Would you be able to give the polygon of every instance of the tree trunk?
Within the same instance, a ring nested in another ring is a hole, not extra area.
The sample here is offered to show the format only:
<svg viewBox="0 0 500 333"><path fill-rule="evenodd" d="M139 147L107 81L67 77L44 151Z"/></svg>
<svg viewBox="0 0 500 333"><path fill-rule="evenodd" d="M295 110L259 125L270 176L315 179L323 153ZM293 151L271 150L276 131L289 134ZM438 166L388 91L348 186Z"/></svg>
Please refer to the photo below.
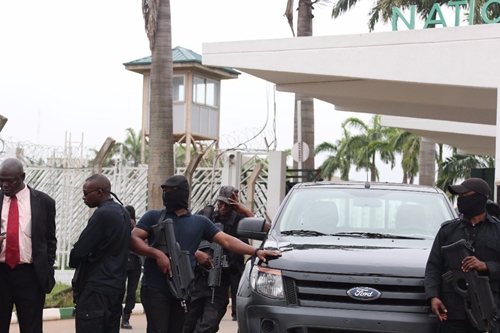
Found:
<svg viewBox="0 0 500 333"><path fill-rule="evenodd" d="M377 171L375 161L376 156L374 153L373 156L371 158L370 172L371 174L371 182L376 182L377 180Z"/></svg>
<svg viewBox="0 0 500 333"><path fill-rule="evenodd" d="M419 184L422 185L435 186L436 162L436 144L433 142L429 142L422 138L420 146L419 165Z"/></svg>
<svg viewBox="0 0 500 333"><path fill-rule="evenodd" d="M297 101L301 100L301 122L302 128L301 132L302 142L305 142L309 148L309 156L307 160L302 163L302 169L314 169L315 166L314 161L314 151L315 147L314 136L314 99L297 93L295 94L294 131L294 143L298 141L297 114ZM312 36L312 21L313 17L312 12L312 0L299 0L297 26L297 37ZM294 161L294 168L297 168L297 163Z"/></svg>
<svg viewBox="0 0 500 333"><path fill-rule="evenodd" d="M306 36L307 37L313 35L312 22L313 17L312 10L312 0L299 0L298 10L297 29L297 36L300 37Z"/></svg>
<svg viewBox="0 0 500 333"><path fill-rule="evenodd" d="M174 174L173 147L173 84L172 77L173 73L172 62L171 30L170 4L169 0L160 0L160 1L154 45L152 50L151 73L150 133L149 148L148 191L148 209L158 209L163 206L162 199L162 191L160 185L170 176Z"/></svg>

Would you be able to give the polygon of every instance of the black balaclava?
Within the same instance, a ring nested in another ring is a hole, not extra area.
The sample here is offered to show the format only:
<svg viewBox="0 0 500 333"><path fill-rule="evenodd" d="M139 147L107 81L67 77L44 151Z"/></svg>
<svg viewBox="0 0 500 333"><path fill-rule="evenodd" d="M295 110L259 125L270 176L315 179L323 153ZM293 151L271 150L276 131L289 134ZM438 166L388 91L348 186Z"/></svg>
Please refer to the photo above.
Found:
<svg viewBox="0 0 500 333"><path fill-rule="evenodd" d="M184 208L188 209L189 189L189 185L187 180L184 176L180 175L176 175L168 178L160 187L177 187L177 189L171 191L163 192L162 197L164 206L168 212L172 212Z"/></svg>
<svg viewBox="0 0 500 333"><path fill-rule="evenodd" d="M457 203L457 207L460 213L461 213L467 218L471 218L482 214L486 212L486 207L487 197L479 193L475 193L470 195L458 197Z"/></svg>

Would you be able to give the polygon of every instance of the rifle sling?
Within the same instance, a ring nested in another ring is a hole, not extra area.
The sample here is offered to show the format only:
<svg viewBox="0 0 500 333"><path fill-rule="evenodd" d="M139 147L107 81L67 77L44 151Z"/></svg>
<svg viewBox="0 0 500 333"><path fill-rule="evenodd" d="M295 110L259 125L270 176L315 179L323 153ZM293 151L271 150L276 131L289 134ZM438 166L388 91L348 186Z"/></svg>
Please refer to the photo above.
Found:
<svg viewBox="0 0 500 333"><path fill-rule="evenodd" d="M475 252L475 248L473 246L474 241L470 241L470 236L468 228L468 226L467 225L464 229L465 234L467 239L466 240L465 247L470 251L473 253Z"/></svg>
<svg viewBox="0 0 500 333"><path fill-rule="evenodd" d="M473 240L471 243L470 238L470 236L468 228L468 226L466 226L463 228L466 235L466 240L465 247L470 251L473 253L475 252L475 249L472 244L473 244ZM459 228L460 224L456 224L456 225L452 230L447 236L446 238L448 239L452 238L451 237L456 231ZM462 218L461 223L464 221Z"/></svg>
<svg viewBox="0 0 500 333"><path fill-rule="evenodd" d="M165 209L163 210L162 211L162 212L158 221L158 223L162 222L165 218L167 213L166 209Z"/></svg>
<svg viewBox="0 0 500 333"><path fill-rule="evenodd" d="M160 217L157 223L158 224L163 221L164 221L165 218L167 213L166 209L162 210ZM153 247L158 248L157 246L157 242L155 238L154 243L150 245ZM168 255L168 253L165 254ZM156 237L156 235L154 236Z"/></svg>

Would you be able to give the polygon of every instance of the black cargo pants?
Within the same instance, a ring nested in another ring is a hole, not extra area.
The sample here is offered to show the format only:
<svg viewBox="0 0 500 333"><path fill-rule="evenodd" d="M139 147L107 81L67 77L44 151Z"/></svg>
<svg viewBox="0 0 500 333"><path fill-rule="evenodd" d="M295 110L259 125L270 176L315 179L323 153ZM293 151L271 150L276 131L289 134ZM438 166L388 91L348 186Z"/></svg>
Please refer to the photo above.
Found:
<svg viewBox="0 0 500 333"><path fill-rule="evenodd" d="M207 276L196 271L194 281L190 289L190 298L183 333L214 333L218 331L220 322L224 316L229 302L229 285L223 285L214 289L213 300L212 304L212 288L208 286Z"/></svg>
<svg viewBox="0 0 500 333"><path fill-rule="evenodd" d="M120 329L120 319L122 311L122 303L124 292L118 295L109 295L100 293L86 289L83 289L79 296L77 305L76 306L75 317L76 333L119 333Z"/></svg>
<svg viewBox="0 0 500 333"><path fill-rule="evenodd" d="M127 264L127 281L125 306L123 312L124 314L128 314L130 315L132 311L135 306L136 300L136 292L142 269L140 259L138 256L129 256Z"/></svg>

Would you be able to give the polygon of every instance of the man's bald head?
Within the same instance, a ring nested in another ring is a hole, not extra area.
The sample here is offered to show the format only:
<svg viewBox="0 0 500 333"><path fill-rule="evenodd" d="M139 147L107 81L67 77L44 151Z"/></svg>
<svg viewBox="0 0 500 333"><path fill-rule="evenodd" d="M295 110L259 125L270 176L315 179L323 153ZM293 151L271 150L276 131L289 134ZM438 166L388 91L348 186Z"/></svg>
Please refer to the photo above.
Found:
<svg viewBox="0 0 500 333"><path fill-rule="evenodd" d="M103 202L111 198L110 191L111 193L111 184L108 178L101 174L95 174L88 178L87 178L83 186L83 199L85 204L91 208L99 206Z"/></svg>
<svg viewBox="0 0 500 333"><path fill-rule="evenodd" d="M24 181L25 177L24 169L22 163L17 159L13 158L9 158L4 160L0 166L0 185L5 195L11 197L17 194L21 190L25 187Z"/></svg>
<svg viewBox="0 0 500 333"><path fill-rule="evenodd" d="M0 166L0 169L7 169L13 171L11 172L24 173L24 169L22 163L18 159L12 158L8 158L4 160Z"/></svg>
<svg viewBox="0 0 500 333"><path fill-rule="evenodd" d="M111 189L111 184L108 178L102 174L95 174L90 177L86 179L86 182L89 182L98 187L109 192Z"/></svg>

